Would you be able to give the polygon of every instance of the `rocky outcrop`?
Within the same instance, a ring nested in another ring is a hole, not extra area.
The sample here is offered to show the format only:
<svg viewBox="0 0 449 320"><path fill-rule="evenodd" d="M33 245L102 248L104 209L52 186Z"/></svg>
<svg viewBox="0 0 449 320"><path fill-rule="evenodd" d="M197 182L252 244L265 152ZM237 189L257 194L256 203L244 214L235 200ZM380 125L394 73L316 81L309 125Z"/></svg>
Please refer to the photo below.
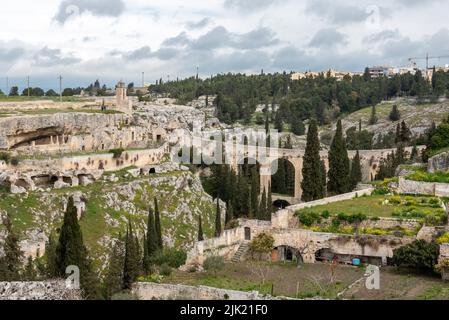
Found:
<svg viewBox="0 0 449 320"><path fill-rule="evenodd" d="M445 172L449 171L449 152L445 152L440 154L439 154L429 159L428 164L428 170L430 173L434 173L440 171Z"/></svg>
<svg viewBox="0 0 449 320"><path fill-rule="evenodd" d="M79 290L68 289L66 286L65 281L47 281L45 282L0 282L0 300L82 300L81 291Z"/></svg>

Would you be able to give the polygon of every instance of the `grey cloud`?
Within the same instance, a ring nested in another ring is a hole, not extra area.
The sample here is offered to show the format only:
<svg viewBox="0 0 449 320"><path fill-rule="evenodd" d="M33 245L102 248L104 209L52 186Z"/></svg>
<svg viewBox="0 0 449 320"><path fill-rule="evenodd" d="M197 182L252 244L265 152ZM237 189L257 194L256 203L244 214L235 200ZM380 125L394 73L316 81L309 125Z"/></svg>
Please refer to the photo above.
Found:
<svg viewBox="0 0 449 320"><path fill-rule="evenodd" d="M207 50L219 48L228 46L232 42L232 38L226 28L220 26L213 29L197 39L193 41L192 45L193 49L198 50Z"/></svg>
<svg viewBox="0 0 449 320"><path fill-rule="evenodd" d="M183 46L190 44L191 40L188 38L187 33L183 32L178 35L178 36L170 38L165 39L162 44L162 46L176 47Z"/></svg>
<svg viewBox="0 0 449 320"><path fill-rule="evenodd" d="M81 62L81 59L71 56L64 56L60 49L53 49L45 47L35 53L33 59L33 64L37 66L44 67L49 67L59 65L66 65L75 64Z"/></svg>
<svg viewBox="0 0 449 320"><path fill-rule="evenodd" d="M203 50L212 50L222 48L230 48L247 50L248 49L257 49L272 46L279 43L274 32L271 29L263 27L243 34L232 33L222 26L218 26L204 34L196 39L192 39L184 32L175 37L169 38L163 41L162 46L165 47L188 47L191 49L200 51Z"/></svg>
<svg viewBox="0 0 449 320"><path fill-rule="evenodd" d="M315 48L332 47L341 44L346 44L346 39L347 37L343 34L331 28L327 28L321 30L317 32L310 42L310 46Z"/></svg>
<svg viewBox="0 0 449 320"><path fill-rule="evenodd" d="M123 0L65 0L60 3L57 13L53 19L61 24L63 24L71 18L89 12L94 15L99 16L114 17L118 17L123 13L125 9L125 5Z"/></svg>
<svg viewBox="0 0 449 320"><path fill-rule="evenodd" d="M25 51L23 48L18 47L12 48L4 47L0 47L0 60L10 61L14 61L24 55Z"/></svg>
<svg viewBox="0 0 449 320"><path fill-rule="evenodd" d="M364 43L376 43L388 40L401 38L401 36L398 30L397 29L395 30L385 30L378 33L372 34L368 36L366 36L363 40Z"/></svg>
<svg viewBox="0 0 449 320"><path fill-rule="evenodd" d="M211 20L209 18L205 18L195 22L194 21L190 21L186 23L186 27L189 29L201 29L207 26L211 23Z"/></svg>
<svg viewBox="0 0 449 320"><path fill-rule="evenodd" d="M149 58L152 56L152 52L150 47L149 46L145 46L133 51L132 51L125 55L128 60L140 60Z"/></svg>
<svg viewBox="0 0 449 320"><path fill-rule="evenodd" d="M225 0L224 3L224 7L228 9L237 9L245 12L256 11L263 9L270 6L276 2L276 0Z"/></svg>

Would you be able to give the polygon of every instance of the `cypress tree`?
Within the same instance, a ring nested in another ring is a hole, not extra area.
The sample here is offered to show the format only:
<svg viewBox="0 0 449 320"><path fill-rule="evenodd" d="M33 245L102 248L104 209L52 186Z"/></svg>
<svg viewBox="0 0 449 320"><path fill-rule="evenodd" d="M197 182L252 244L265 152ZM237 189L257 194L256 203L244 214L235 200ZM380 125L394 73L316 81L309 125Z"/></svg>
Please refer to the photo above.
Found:
<svg viewBox="0 0 449 320"><path fill-rule="evenodd" d="M414 145L412 150L410 158L413 160L417 160L419 156L419 152L417 147L418 146Z"/></svg>
<svg viewBox="0 0 449 320"><path fill-rule="evenodd" d="M326 165L324 160L321 160L320 163L320 168L321 180L322 178L321 183L323 190L323 198L326 197L327 193L327 174Z"/></svg>
<svg viewBox="0 0 449 320"><path fill-rule="evenodd" d="M200 214L199 219L198 236L198 241L204 241L204 236L202 226L202 219Z"/></svg>
<svg viewBox="0 0 449 320"><path fill-rule="evenodd" d="M377 124L378 120L376 108L375 104L374 106L373 104L370 117L369 122L370 125L374 125Z"/></svg>
<svg viewBox="0 0 449 320"><path fill-rule="evenodd" d="M65 276L66 270L67 267L72 265L77 266L81 269L82 267L86 265L87 255L86 249L83 243L82 233L78 222L77 211L74 202L73 197L70 197L67 205L67 209L64 216L64 221L61 230L58 243L56 249L56 264L57 274L60 276Z"/></svg>
<svg viewBox="0 0 449 320"><path fill-rule="evenodd" d="M19 238L13 230L11 221L8 215L3 221L4 226L6 227L7 235L5 240L3 244L3 248L4 256L0 258L0 281L20 281L20 270L22 265L22 261L23 253L20 248L19 242Z"/></svg>
<svg viewBox="0 0 449 320"><path fill-rule="evenodd" d="M35 281L37 276L36 270L35 270L33 258L30 255L27 260L27 263L25 267L24 274L24 280L29 281Z"/></svg>
<svg viewBox="0 0 449 320"><path fill-rule="evenodd" d="M411 136L411 132L407 125L405 121L402 121L401 125L400 134L400 141L406 143L410 141Z"/></svg>
<svg viewBox="0 0 449 320"><path fill-rule="evenodd" d="M267 216L270 218L267 220L271 220L272 210L272 206L273 202L272 197L272 191L271 184L269 184L269 186L268 191L269 189L267 200Z"/></svg>
<svg viewBox="0 0 449 320"><path fill-rule="evenodd" d="M155 227L157 239L157 245L159 250L163 250L162 229L161 231L161 228L160 215L159 211L157 198L154 199L155 217Z"/></svg>
<svg viewBox="0 0 449 320"><path fill-rule="evenodd" d="M320 156L320 143L318 135L318 129L316 120L312 118L307 135L307 142L303 164L302 175L303 173L303 178L301 185L303 191L302 200L307 202L324 198L324 189L322 183L320 164L321 159Z"/></svg>
<svg viewBox="0 0 449 320"><path fill-rule="evenodd" d="M266 220L267 216L267 196L266 189L264 189L259 206L258 214L257 219L260 220Z"/></svg>
<svg viewBox="0 0 449 320"><path fill-rule="evenodd" d="M215 223L215 237L220 237L222 233L221 216L219 200L219 198L217 198L216 214Z"/></svg>
<svg viewBox="0 0 449 320"><path fill-rule="evenodd" d="M401 126L398 122L396 129L395 142L397 144L402 142L401 131Z"/></svg>
<svg viewBox="0 0 449 320"><path fill-rule="evenodd" d="M154 255L158 250L158 245L157 234L154 219L154 215L153 210L154 209L150 208L148 218L147 233L146 237L147 241L147 246L148 254L150 258L154 256Z"/></svg>
<svg viewBox="0 0 449 320"><path fill-rule="evenodd" d="M400 113L398 109L398 107L397 105L393 105L391 112L389 116L390 120L394 122L400 120Z"/></svg>
<svg viewBox="0 0 449 320"><path fill-rule="evenodd" d="M140 271L140 260L138 243L137 239L134 234L131 222L129 223L126 236L125 247L124 267L123 272L123 289L131 289L132 285L137 279L139 275Z"/></svg>
<svg viewBox="0 0 449 320"><path fill-rule="evenodd" d="M64 219L55 253L55 262L56 272L58 276L64 277L67 266L77 266L80 271L80 286L83 291L84 298L89 299L98 299L100 296L99 280L97 276L92 270L92 263L88 257L88 253L86 248L84 245L81 229L78 221L77 210L74 204L73 197L70 197L67 205L67 209L64 216Z"/></svg>
<svg viewBox="0 0 449 320"><path fill-rule="evenodd" d="M328 175L329 179L328 186L328 192L335 194L342 194L348 192L350 189L350 182L349 178L350 170L350 163L346 147L345 139L343 137L342 124L340 119L337 124L337 128L329 153L329 170Z"/></svg>
<svg viewBox="0 0 449 320"><path fill-rule="evenodd" d="M125 250L123 241L121 238L114 244L107 269L106 274L103 285L104 287L103 292L106 300L110 300L114 294L119 292L123 289L124 285L123 280L123 276L125 256L124 250Z"/></svg>
<svg viewBox="0 0 449 320"><path fill-rule="evenodd" d="M143 258L142 262L143 270L145 273L145 274L149 274L150 273L151 265L151 261L148 250L148 242L146 236L146 235L144 232L143 239Z"/></svg>
<svg viewBox="0 0 449 320"><path fill-rule="evenodd" d="M233 209L232 205L230 201L228 201L226 208L225 225L226 228L230 222L231 221L233 220Z"/></svg>
<svg viewBox="0 0 449 320"><path fill-rule="evenodd" d="M50 233L48 241L46 242L45 251L46 263L45 267L46 271L45 270L46 275L50 278L54 278L59 276L56 264L56 251L57 243L52 233L51 235Z"/></svg>
<svg viewBox="0 0 449 320"><path fill-rule="evenodd" d="M351 188L354 189L356 188L358 183L361 182L362 178L361 166L360 159L359 151L358 150L352 162L350 177L351 183Z"/></svg>

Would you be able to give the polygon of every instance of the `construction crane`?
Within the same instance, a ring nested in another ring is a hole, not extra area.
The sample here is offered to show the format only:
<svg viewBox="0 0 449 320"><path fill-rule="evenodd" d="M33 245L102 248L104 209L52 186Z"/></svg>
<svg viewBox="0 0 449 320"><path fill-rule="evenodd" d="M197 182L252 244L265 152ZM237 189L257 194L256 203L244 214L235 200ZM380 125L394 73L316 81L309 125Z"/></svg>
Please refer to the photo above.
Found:
<svg viewBox="0 0 449 320"><path fill-rule="evenodd" d="M411 63L415 63L416 60L426 60L426 70L429 70L429 61L431 60L445 58L449 58L449 55L441 56L437 56L435 57L429 56L429 52L428 54L427 52L426 57L409 58L409 62Z"/></svg>

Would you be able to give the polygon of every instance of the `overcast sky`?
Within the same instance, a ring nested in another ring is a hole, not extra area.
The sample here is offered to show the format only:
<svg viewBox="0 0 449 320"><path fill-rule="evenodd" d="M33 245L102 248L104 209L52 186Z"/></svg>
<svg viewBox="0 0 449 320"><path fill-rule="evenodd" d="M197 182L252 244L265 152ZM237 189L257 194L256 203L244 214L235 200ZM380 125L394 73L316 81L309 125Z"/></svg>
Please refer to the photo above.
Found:
<svg viewBox="0 0 449 320"><path fill-rule="evenodd" d="M408 58L425 56L426 51L435 56L449 55L449 1L444 0L206 0L17 0L1 2L0 17L3 26L0 30L0 88L5 91L6 77L10 77L10 85L25 86L25 77L30 74L32 86L58 88L58 75L63 74L65 86L85 86L97 79L111 86L120 79L140 85L142 70L146 75L146 81L152 83L160 77L173 79L194 75L198 66L202 77L224 72L259 73L263 68L266 72L287 71L324 70L330 68L351 71L362 71L365 66L375 64L408 65ZM431 61L443 65L449 63L449 57Z"/></svg>

